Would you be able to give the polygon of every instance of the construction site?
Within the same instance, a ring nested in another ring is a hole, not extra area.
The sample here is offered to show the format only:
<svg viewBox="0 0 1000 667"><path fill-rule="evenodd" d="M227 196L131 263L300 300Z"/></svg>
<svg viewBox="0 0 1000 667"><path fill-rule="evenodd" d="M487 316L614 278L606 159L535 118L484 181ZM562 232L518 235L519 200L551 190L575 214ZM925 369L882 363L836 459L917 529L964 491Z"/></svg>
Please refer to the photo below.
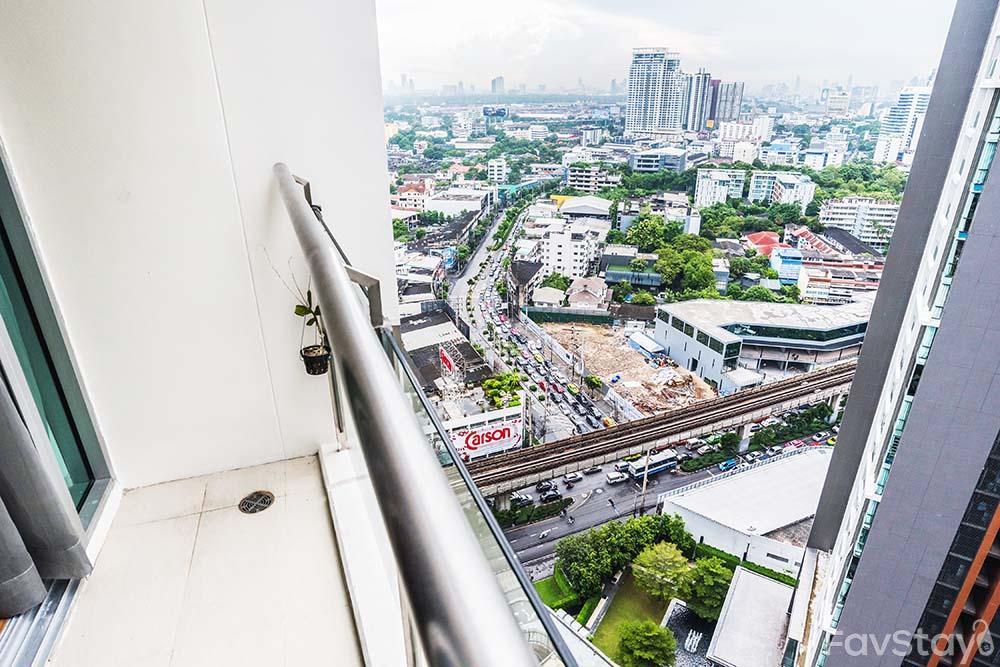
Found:
<svg viewBox="0 0 1000 667"><path fill-rule="evenodd" d="M596 375L644 414L650 415L670 409L687 406L694 402L716 397L718 393L700 378L686 370L675 365L667 357L649 358L629 344L629 337L634 331L602 325L575 323L545 323L542 327L568 351L582 355L587 372Z"/></svg>

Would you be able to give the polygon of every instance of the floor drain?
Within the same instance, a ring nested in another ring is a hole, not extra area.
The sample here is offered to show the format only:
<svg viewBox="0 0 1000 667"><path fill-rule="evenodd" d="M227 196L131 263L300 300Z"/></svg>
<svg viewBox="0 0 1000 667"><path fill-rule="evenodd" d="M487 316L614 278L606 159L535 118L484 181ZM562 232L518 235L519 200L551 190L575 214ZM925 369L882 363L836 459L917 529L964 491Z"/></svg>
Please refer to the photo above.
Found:
<svg viewBox="0 0 1000 667"><path fill-rule="evenodd" d="M254 514L265 510L273 504L275 497L271 492L261 490L250 493L241 500L238 506L241 512L247 514Z"/></svg>

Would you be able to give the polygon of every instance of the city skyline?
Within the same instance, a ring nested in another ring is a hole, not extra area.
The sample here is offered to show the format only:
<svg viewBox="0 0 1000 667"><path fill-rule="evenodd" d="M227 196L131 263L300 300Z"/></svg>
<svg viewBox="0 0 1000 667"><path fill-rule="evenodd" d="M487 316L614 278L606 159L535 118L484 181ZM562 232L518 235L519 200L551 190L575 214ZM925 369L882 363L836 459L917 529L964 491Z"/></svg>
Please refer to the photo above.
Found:
<svg viewBox="0 0 1000 667"><path fill-rule="evenodd" d="M523 84L530 93L543 84L547 93L578 89L581 80L587 89L607 90L612 79L624 84L633 47L666 47L680 53L686 72L703 67L718 78L746 81L749 93L769 84L801 82L803 93L827 84L877 85L883 88L928 76L938 60L954 1L909 3L893 0L874 5L856 0L816 2L805 8L791 0L778 0L763 22L755 8L726 0L710 15L699 11L694 2L673 3L667 7L640 0L627 0L608 10L592 0L570 3L559 0L511 0L500 14L483 6L442 1L417 6L396 0L377 0L383 86L398 82L401 73L415 80L417 90L434 91L462 80L466 91L488 92L490 79L503 75L508 93ZM814 30L817 25L843 26L841 30ZM851 50L844 49L846 31L851 33ZM812 31L806 51L801 36ZM912 45L904 54L897 53L899 44Z"/></svg>

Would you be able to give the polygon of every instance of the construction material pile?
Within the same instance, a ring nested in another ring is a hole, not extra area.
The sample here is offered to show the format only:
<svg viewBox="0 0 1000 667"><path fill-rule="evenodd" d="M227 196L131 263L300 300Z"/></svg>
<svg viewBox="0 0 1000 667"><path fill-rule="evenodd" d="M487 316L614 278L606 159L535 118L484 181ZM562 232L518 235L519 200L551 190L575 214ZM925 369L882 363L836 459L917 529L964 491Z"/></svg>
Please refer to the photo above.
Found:
<svg viewBox="0 0 1000 667"><path fill-rule="evenodd" d="M665 358L651 360L629 345L626 332L609 326L574 323L548 323L543 325L546 331L568 351L582 357L588 373L596 375L646 415L689 405L696 401L716 397L716 392L701 379Z"/></svg>

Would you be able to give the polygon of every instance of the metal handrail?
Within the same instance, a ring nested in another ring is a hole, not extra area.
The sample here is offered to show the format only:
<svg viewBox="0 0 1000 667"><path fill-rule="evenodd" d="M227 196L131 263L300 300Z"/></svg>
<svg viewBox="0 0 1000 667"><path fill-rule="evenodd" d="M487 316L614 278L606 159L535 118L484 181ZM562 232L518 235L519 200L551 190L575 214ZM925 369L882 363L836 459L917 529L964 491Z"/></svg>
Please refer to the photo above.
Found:
<svg viewBox="0 0 1000 667"><path fill-rule="evenodd" d="M281 195L308 265L333 354L339 359L348 407L362 431L361 446L395 558L428 663L436 667L525 667L537 665L466 519L441 470L354 291L343 261L329 241L288 166L278 162L274 168Z"/></svg>

